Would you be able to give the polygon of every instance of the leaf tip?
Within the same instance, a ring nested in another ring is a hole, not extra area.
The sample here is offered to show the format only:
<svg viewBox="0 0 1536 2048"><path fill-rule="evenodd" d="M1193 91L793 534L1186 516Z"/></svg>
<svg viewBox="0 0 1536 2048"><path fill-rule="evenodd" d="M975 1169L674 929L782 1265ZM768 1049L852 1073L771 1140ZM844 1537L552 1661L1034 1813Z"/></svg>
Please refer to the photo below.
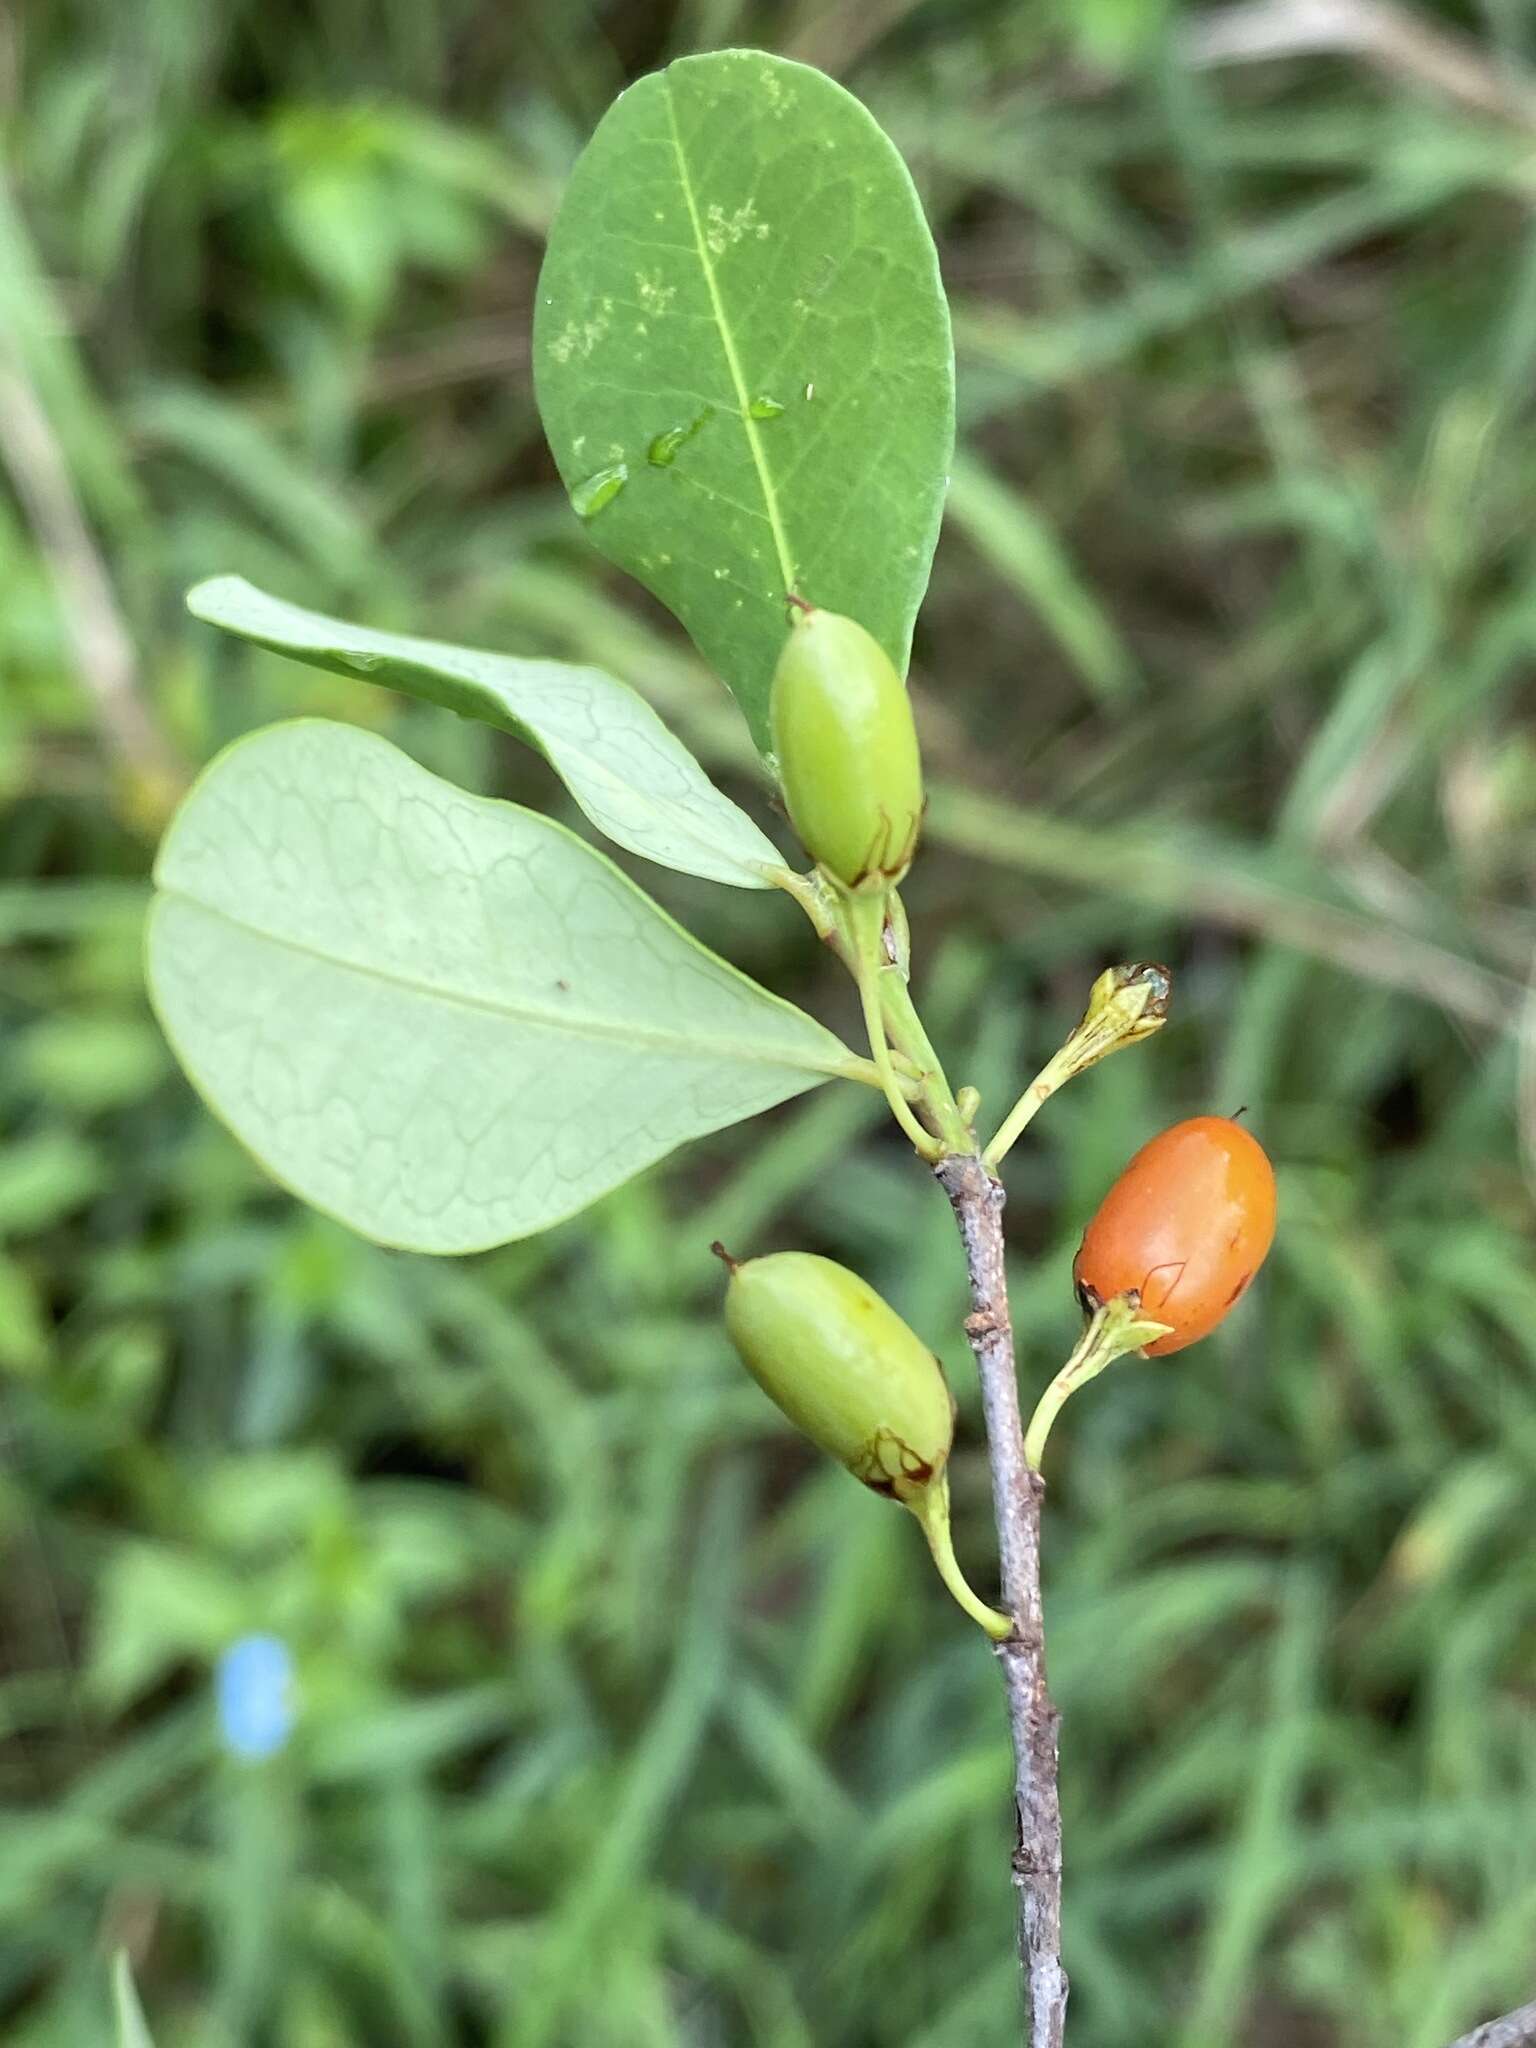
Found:
<svg viewBox="0 0 1536 2048"><path fill-rule="evenodd" d="M202 579L187 590L184 599L185 608L194 617L206 623L219 624L225 608L230 600L248 593L252 587L241 576L225 573Z"/></svg>

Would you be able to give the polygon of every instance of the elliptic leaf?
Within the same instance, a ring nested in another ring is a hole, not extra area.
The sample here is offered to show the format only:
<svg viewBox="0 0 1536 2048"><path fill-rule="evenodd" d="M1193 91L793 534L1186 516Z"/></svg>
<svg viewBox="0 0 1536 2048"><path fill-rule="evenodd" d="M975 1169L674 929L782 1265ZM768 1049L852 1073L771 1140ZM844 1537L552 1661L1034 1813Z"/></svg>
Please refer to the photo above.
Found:
<svg viewBox="0 0 1536 2048"><path fill-rule="evenodd" d="M304 719L247 736L216 758L183 802L160 850L147 944L152 998L174 1050L211 1107L289 1189L363 1233L391 1246L441 1253L480 1250L563 1219L680 1144L864 1065L813 1019L763 990L691 939L604 857L548 818L448 786L374 734Z"/></svg>
<svg viewBox="0 0 1536 2048"><path fill-rule="evenodd" d="M611 107L576 166L549 240L535 311L534 369L542 419L563 478L595 544L665 601L739 699L761 752L769 751L767 702L773 668L786 634L786 591L858 619L905 672L913 619L929 575L953 438L953 343L932 240L901 157L861 104L815 69L749 50L686 58L634 85Z"/></svg>
<svg viewBox="0 0 1536 2048"><path fill-rule="evenodd" d="M638 693L597 668L492 653L350 625L270 596L236 576L222 576L197 585L187 596L192 615L242 638L325 670L366 678L499 728L533 745L547 758L589 820L613 841L661 865L740 887L765 888L784 860L747 814L714 787L699 764Z"/></svg>

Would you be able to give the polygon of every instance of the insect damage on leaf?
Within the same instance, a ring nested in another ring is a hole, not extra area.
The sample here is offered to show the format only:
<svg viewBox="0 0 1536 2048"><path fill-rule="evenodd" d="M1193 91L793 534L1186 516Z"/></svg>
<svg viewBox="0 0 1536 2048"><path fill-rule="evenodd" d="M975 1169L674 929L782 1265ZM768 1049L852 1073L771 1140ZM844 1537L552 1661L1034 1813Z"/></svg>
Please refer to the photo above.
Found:
<svg viewBox="0 0 1536 2048"><path fill-rule="evenodd" d="M953 363L948 317L930 234L902 159L863 107L822 73L761 53L733 51L682 60L632 86L607 114L578 163L551 235L536 306L534 362L540 409L564 482L594 544L668 604L742 705L761 753L771 753L767 699L791 589L860 621L904 672L915 611L927 582L953 440Z"/></svg>

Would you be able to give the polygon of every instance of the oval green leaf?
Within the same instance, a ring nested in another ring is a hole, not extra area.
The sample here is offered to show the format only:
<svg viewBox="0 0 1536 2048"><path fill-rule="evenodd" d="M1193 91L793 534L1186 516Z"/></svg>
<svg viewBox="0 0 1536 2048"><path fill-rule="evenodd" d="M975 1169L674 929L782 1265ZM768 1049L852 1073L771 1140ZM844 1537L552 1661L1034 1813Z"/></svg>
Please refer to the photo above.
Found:
<svg viewBox="0 0 1536 2048"><path fill-rule="evenodd" d="M817 70L751 50L686 58L634 85L610 109L576 166L549 241L535 313L534 368L542 419L564 481L595 545L667 603L741 703L760 751L768 754L768 689L786 628L786 591L859 620L905 673L913 620L929 576L953 439L953 357L948 314L931 237L908 173L894 147L861 104Z"/></svg>
<svg viewBox="0 0 1536 2048"><path fill-rule="evenodd" d="M270 596L237 576L221 576L196 585L185 600L193 615L238 637L325 670L364 678L507 731L543 753L592 824L614 842L661 865L742 888L768 888L786 864L746 813L714 787L695 758L633 689L600 670L582 665L509 656L351 625Z"/></svg>
<svg viewBox="0 0 1536 2048"><path fill-rule="evenodd" d="M864 1066L813 1018L766 992L693 940L603 856L548 818L448 786L377 736L323 720L299 720L245 737L217 757L182 803L160 851L147 941L151 997L174 1050L209 1105L286 1187L384 1245L437 1253L480 1250L557 1223L682 1143Z"/></svg>

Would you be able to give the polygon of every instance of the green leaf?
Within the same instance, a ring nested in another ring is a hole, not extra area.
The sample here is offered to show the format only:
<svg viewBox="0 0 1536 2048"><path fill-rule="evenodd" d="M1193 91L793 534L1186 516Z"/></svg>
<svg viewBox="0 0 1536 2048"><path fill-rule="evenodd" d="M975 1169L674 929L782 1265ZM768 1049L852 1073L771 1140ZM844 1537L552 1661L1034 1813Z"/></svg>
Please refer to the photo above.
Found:
<svg viewBox="0 0 1536 2048"><path fill-rule="evenodd" d="M350 625L269 596L238 577L224 576L196 585L186 600L193 615L232 634L322 669L366 678L500 728L533 745L546 757L593 825L617 843L663 866L741 887L764 888L786 864L744 811L715 788L695 759L636 692L597 668L490 653Z"/></svg>
<svg viewBox="0 0 1536 2048"><path fill-rule="evenodd" d="M740 701L761 752L768 752L767 692L785 632L787 590L858 619L904 672L914 616L928 579L953 437L953 361L948 315L931 238L902 159L863 106L817 70L741 49L681 60L632 86L607 113L577 165L549 240L535 311L534 365L541 415L561 473L596 545L667 603Z"/></svg>
<svg viewBox="0 0 1536 2048"><path fill-rule="evenodd" d="M126 1951L119 1949L115 1956L113 1966L113 1999L116 2027L116 2048L155 2048L137 1996Z"/></svg>
<svg viewBox="0 0 1536 2048"><path fill-rule="evenodd" d="M480 1250L566 1218L687 1139L738 1121L838 1074L864 1075L864 1066L817 1022L757 986L691 939L605 858L547 818L451 788L374 734L306 719L252 734L218 756L184 801L161 847L147 941L151 995L173 1048L212 1108L289 1189L363 1233L391 1246L442 1253Z"/></svg>

